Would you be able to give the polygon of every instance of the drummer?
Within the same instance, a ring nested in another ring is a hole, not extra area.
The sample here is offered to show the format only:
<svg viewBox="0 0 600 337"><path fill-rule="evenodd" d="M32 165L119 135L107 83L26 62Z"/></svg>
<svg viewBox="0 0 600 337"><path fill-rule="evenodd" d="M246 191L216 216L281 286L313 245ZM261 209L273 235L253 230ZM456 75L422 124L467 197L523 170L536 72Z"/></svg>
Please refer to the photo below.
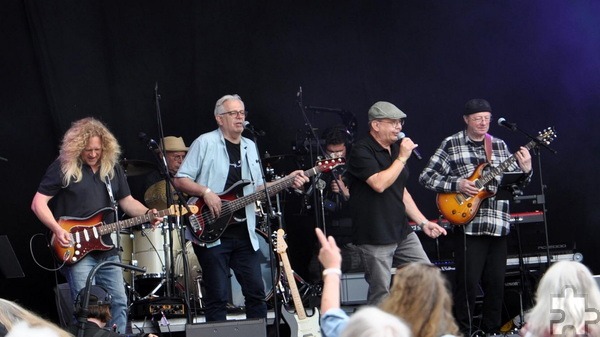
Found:
<svg viewBox="0 0 600 337"><path fill-rule="evenodd" d="M166 136L161 141L160 148L163 149L163 143L165 153L167 166L170 176L173 177L179 168L189 149L190 148L186 146L182 137ZM160 173L156 172L149 175L147 181L147 187L163 179L165 177L161 177Z"/></svg>
<svg viewBox="0 0 600 337"><path fill-rule="evenodd" d="M166 162L170 177L173 177L177 172L188 151L189 147L186 146L182 137L170 136L166 136L161 141L160 148L163 149L163 143ZM155 171L147 175L145 185L146 192L144 198L146 205L150 204L155 205L157 209L164 209L167 207L164 178L160 172Z"/></svg>

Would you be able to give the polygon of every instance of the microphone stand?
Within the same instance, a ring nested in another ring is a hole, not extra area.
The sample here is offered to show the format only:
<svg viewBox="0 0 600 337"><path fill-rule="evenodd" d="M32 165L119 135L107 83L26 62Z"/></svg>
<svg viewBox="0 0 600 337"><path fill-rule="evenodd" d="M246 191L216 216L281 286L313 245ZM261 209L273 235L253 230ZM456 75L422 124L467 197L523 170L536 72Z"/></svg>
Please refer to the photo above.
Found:
<svg viewBox="0 0 600 337"><path fill-rule="evenodd" d="M546 250L546 255L547 259L546 263L546 267L549 268L551 263L551 257L549 247L548 230L545 201L545 185L543 182L542 170L541 159L541 152L536 150L536 146L532 149L537 153L538 161L539 179L541 191L541 202L543 209L543 219L545 236ZM545 142L529 134L517 126L514 122L509 129L518 131L535 142L539 147L543 147L556 155L557 151L548 146Z"/></svg>
<svg viewBox="0 0 600 337"><path fill-rule="evenodd" d="M161 169L161 175L164 177L167 206L170 207L174 205L171 189L173 188L178 197L179 209L179 214L178 219L181 219L182 210L185 208L188 214L192 213L181 191L175 188L170 174L166 160L166 153L164 141L162 141L162 148L154 149L149 143L148 147L154 153ZM185 238L185 226L181 226L179 238L181 242L183 265L185 294L184 303L186 309L186 319L188 324L192 324L193 321L190 310L191 307L189 301L190 296L189 283L189 270L187 252ZM167 217L170 219L166 222L167 230L166 237L168 237L168 251L169 258L165 260L169 267L165 266L167 297L171 297L174 286L174 269L172 225L171 217ZM158 82L155 82L155 99L157 126L159 139L163 140L164 136L160 105L161 96L158 92ZM155 150L160 151L157 154Z"/></svg>
<svg viewBox="0 0 600 337"><path fill-rule="evenodd" d="M82 308L77 318L79 324L77 337L84 337L85 327L89 312L89 303L91 283L96 274L99 269L107 265L113 265L118 266L122 268L136 271L142 273L146 273L146 268L139 267L121 263L112 261L103 261L93 267L88 276L86 280L84 295L81 306Z"/></svg>
<svg viewBox="0 0 600 337"><path fill-rule="evenodd" d="M259 150L257 137L258 135L257 131L247 128L247 129L252 135L255 146L255 150L257 155L257 159L261 172L266 200L267 205L268 215L266 218L266 228L268 236L271 271L271 280L273 287L273 302L274 318L275 336L280 337L280 308L278 304L277 287L277 268L272 237L273 233L270 221L271 218L281 217L280 212L275 212L272 204L262 163ZM278 222L281 228L281 221Z"/></svg>

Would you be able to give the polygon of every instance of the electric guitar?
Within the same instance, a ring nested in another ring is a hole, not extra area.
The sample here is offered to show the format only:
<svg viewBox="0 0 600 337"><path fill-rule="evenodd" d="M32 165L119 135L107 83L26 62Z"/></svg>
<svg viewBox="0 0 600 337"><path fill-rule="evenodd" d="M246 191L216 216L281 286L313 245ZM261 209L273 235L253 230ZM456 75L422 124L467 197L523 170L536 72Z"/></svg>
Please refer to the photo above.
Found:
<svg viewBox="0 0 600 337"><path fill-rule="evenodd" d="M99 210L87 218L81 218L64 216L59 218L58 223L60 226L71 234L71 245L64 248L52 233L51 244L57 258L66 265L72 265L84 258L89 253L93 251L106 251L112 249L115 245L107 245L102 240L102 235L107 234L144 223L151 222L156 215L148 214L108 224L105 224L103 220L108 214L114 214L114 208L107 207ZM173 215L180 215L179 207L172 206L169 208L158 212L158 217ZM190 206L191 212L196 212L199 210L194 206ZM187 213L187 210L183 209L182 214Z"/></svg>
<svg viewBox="0 0 600 337"><path fill-rule="evenodd" d="M247 180L240 180L234 184L224 192L218 194L221 199L221 212L217 218L213 217L210 210L204 202L203 198L194 197L189 199L188 203L198 206L199 212L194 214L188 215L192 233L200 242L209 243L217 241L231 222L235 212L256 201L266 201L266 194L264 190L257 191L245 196L238 196L235 192L251 182ZM306 176L310 177L320 173L328 172L334 168L345 163L345 158L337 158L318 161L316 166L304 172ZM269 196L272 196L285 189L292 186L294 181L294 176L289 176L276 181L274 184L268 187Z"/></svg>
<svg viewBox="0 0 600 337"><path fill-rule="evenodd" d="M475 216L484 200L496 194L485 189L486 185L516 162L516 158L514 154L496 167L491 168L485 175L482 171L490 164L484 163L479 165L471 176L467 179L474 182L480 191L474 196L469 196L461 192L441 193L437 194L436 201L439 211L448 221L454 225L464 225L471 221ZM550 127L539 133L537 140L546 145L552 142L556 137L555 130ZM524 146L528 150L538 145L537 141L533 140Z"/></svg>
<svg viewBox="0 0 600 337"><path fill-rule="evenodd" d="M319 320L319 313L317 308L314 308L313 316L307 316L304 308L302 302L288 257L286 252L287 248L287 245L284 239L284 230L282 229L277 230L276 250L280 257L283 265L285 274L291 293L296 313L294 314L290 313L283 306L281 312L283 317L290 327L291 332L290 337L320 337L321 335Z"/></svg>

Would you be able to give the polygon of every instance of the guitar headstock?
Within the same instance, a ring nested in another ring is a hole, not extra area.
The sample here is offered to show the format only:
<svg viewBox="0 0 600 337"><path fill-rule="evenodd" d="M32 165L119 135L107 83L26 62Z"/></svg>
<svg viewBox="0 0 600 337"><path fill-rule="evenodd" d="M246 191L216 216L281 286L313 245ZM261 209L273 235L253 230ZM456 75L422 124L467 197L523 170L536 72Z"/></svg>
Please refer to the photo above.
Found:
<svg viewBox="0 0 600 337"><path fill-rule="evenodd" d="M275 242L276 248L276 252L280 254L285 252L288 248L287 244L284 239L285 233L283 229L278 229L276 233L277 235Z"/></svg>
<svg viewBox="0 0 600 337"><path fill-rule="evenodd" d="M336 157L338 158L327 159L321 160L316 162L316 166L319 172L324 173L326 173L339 166L345 164L345 158L343 157Z"/></svg>
<svg viewBox="0 0 600 337"><path fill-rule="evenodd" d="M537 133L539 134L537 138L538 140L546 145L550 144L557 136L554 127L547 127L547 128Z"/></svg>
<svg viewBox="0 0 600 337"><path fill-rule="evenodd" d="M169 214L170 215L180 216L185 214L188 213L187 209L182 207L180 207L177 205L173 205L168 208ZM194 205L188 205L189 208L192 213L195 214L198 212L198 206Z"/></svg>

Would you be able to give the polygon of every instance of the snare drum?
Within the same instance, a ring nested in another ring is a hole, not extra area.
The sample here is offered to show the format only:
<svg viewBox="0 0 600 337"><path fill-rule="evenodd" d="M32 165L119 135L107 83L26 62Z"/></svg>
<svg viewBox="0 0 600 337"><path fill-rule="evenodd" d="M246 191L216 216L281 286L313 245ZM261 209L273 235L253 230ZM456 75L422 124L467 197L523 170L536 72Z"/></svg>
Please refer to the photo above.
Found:
<svg viewBox="0 0 600 337"><path fill-rule="evenodd" d="M274 292L273 281L271 273L271 247L270 247L268 235L257 229L254 230L258 236L259 242L259 250L264 258L260 264L261 272L265 289L266 299L264 300L269 301L272 297ZM244 297L241 290L241 287L234 274L233 270L231 270L232 277L231 278L231 303L235 306L240 307L244 306ZM274 254L276 269L276 285L279 281L281 274L279 259L278 254Z"/></svg>

